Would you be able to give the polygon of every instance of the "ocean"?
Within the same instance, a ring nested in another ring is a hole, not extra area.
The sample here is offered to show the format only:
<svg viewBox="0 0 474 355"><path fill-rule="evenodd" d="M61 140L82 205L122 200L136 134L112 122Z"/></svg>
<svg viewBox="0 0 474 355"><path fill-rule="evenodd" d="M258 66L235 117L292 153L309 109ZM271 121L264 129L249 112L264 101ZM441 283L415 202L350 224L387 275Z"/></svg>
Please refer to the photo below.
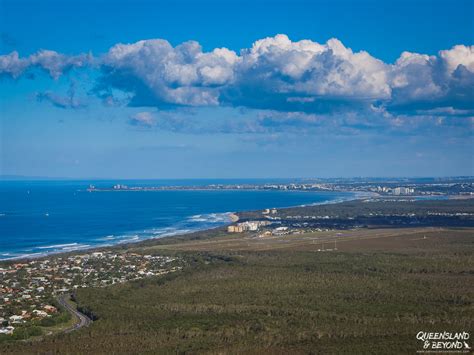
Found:
<svg viewBox="0 0 474 355"><path fill-rule="evenodd" d="M118 181L74 181L66 180L50 181L0 181L0 260L12 259L24 257L36 257L52 253L64 252L137 241L174 235L221 226L230 222L230 212L270 208L277 208L338 201L353 198L353 193L288 191L196 190L131 191L87 192L87 188L91 183L97 187L111 187ZM255 180L151 180L126 181L122 180L117 182L130 186L162 186L222 184L257 183Z"/></svg>

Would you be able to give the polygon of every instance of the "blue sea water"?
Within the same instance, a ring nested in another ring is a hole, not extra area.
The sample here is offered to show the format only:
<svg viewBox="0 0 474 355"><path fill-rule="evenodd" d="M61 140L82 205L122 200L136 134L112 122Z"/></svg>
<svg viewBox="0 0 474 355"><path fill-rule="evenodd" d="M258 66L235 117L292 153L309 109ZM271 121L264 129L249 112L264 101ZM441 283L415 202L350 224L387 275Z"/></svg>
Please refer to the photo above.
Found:
<svg viewBox="0 0 474 355"><path fill-rule="evenodd" d="M33 257L56 252L79 250L92 247L130 242L173 235L220 226L229 223L229 212L329 202L339 200L349 199L354 195L347 193L320 192L252 191L233 190L207 191L189 190L87 192L88 184L93 184L97 187L111 187L117 181L0 181L0 260L24 257ZM255 183L249 180L167 180L145 181L119 181L127 186L205 185L213 183Z"/></svg>

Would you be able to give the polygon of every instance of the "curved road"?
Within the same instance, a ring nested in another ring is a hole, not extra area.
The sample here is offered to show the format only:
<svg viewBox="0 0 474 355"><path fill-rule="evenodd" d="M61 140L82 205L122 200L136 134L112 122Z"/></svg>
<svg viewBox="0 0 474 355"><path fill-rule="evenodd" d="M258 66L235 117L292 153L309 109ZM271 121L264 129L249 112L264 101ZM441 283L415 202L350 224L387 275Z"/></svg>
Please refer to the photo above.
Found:
<svg viewBox="0 0 474 355"><path fill-rule="evenodd" d="M67 311L73 315L73 317L75 317L79 320L74 325L63 331L66 333L68 333L81 328L81 327L85 327L90 325L92 322L92 320L84 314L78 311L69 304L66 300L69 295L63 295L58 298L58 300L59 304L63 306Z"/></svg>

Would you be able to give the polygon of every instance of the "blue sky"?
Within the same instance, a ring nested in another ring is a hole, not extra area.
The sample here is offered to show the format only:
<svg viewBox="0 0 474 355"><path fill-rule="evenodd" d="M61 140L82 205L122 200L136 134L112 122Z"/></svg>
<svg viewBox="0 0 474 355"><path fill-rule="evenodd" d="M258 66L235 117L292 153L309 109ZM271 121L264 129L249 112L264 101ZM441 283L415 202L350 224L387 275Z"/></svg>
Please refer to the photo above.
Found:
<svg viewBox="0 0 474 355"><path fill-rule="evenodd" d="M0 0L0 174L86 178L90 177L135 178L402 176L474 175L472 127L474 120L474 10L472 1L146 1L21 1Z"/></svg>

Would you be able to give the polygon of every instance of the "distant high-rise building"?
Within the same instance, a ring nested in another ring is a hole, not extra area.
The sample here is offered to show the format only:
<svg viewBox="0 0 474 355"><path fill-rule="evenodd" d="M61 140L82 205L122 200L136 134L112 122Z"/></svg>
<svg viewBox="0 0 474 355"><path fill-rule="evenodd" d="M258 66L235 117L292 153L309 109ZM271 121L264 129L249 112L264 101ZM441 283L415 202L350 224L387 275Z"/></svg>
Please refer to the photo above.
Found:
<svg viewBox="0 0 474 355"><path fill-rule="evenodd" d="M397 187L393 189L392 190L392 195L409 195L414 193L414 189L413 188L403 187Z"/></svg>

